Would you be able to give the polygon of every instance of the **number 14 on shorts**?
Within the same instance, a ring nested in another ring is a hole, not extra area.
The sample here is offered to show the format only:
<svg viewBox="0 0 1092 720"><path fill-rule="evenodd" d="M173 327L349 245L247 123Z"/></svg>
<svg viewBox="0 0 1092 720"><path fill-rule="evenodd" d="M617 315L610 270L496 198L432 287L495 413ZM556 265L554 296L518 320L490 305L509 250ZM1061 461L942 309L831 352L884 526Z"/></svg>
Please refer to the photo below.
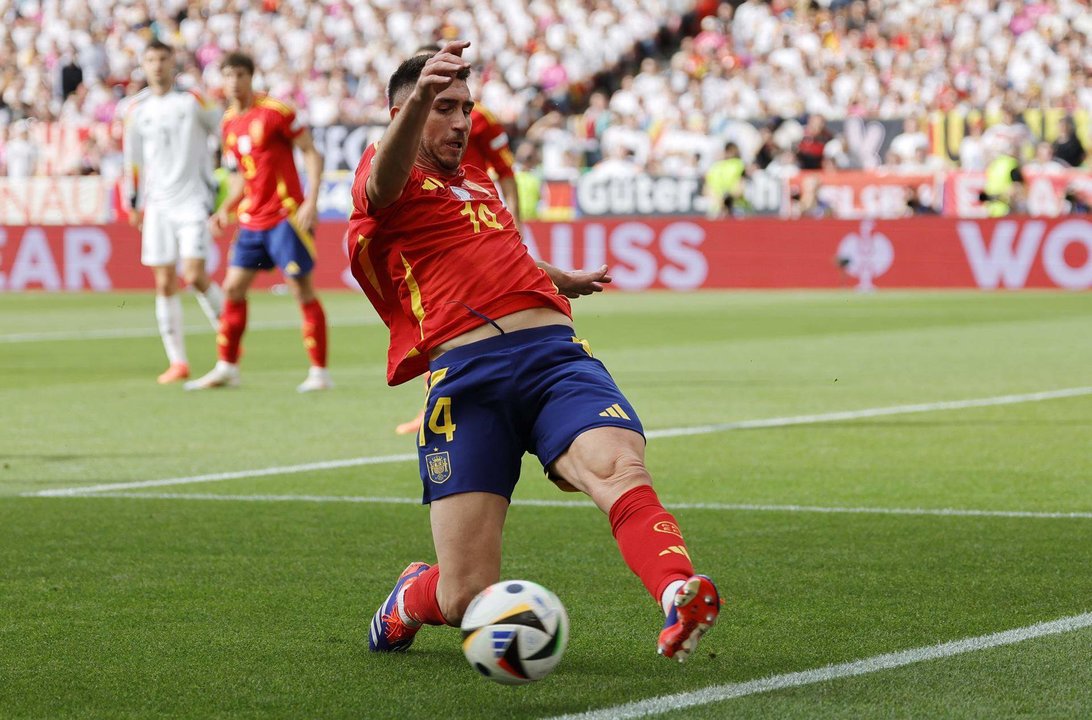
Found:
<svg viewBox="0 0 1092 720"><path fill-rule="evenodd" d="M426 443L425 426L436 435L443 435L448 443L453 441L456 425L452 418L452 404L450 396L437 397L434 405L421 426L418 436L419 447L424 447ZM429 405L426 400L426 410Z"/></svg>

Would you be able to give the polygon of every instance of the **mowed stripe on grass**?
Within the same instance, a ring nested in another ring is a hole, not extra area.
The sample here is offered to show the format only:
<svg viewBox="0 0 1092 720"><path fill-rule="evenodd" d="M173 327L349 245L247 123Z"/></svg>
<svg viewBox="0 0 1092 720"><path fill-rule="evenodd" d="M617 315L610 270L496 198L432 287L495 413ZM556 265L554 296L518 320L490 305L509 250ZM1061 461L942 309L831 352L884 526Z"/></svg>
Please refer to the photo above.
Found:
<svg viewBox="0 0 1092 720"><path fill-rule="evenodd" d="M648 439L692 436L746 429L771 428L844 421L896 415L978 408L1062 399L1092 395L1092 387L1075 387L1031 393L1003 395L983 398L901 405L817 414L759 419L728 423L653 430L646 433ZM384 456L371 456L229 472L161 479L43 490L24 494L39 497L60 497L147 488L218 482L236 479L290 474L380 464L417 461L417 454L396 454Z"/></svg>
<svg viewBox="0 0 1092 720"><path fill-rule="evenodd" d="M840 514L864 514L957 517L983 517L1045 519L1092 519L1092 512L993 510L947 508L901 508L865 507L815 506L780 504L706 503L664 502L665 507L674 510L697 510ZM67 495L62 497L81 498L127 498L131 499L260 502L341 503L411 505L422 504L419 498L384 496L320 495L294 494L256 494L250 495L199 493L101 492ZM597 509L593 503L579 500L513 499L513 506Z"/></svg>

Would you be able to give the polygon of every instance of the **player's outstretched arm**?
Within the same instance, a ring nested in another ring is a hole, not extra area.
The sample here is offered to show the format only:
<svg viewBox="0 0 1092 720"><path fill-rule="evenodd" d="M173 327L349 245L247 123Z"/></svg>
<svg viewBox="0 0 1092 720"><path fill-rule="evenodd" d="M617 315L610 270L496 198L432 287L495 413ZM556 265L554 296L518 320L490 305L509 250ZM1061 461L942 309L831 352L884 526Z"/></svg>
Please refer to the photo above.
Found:
<svg viewBox="0 0 1092 720"><path fill-rule="evenodd" d="M232 173L228 179L228 192L223 202L209 219L209 228L212 235L219 236L231 223L231 217L244 197L245 189L245 181L240 173Z"/></svg>
<svg viewBox="0 0 1092 720"><path fill-rule="evenodd" d="M315 145L310 130L303 130L293 141L294 145L303 152L306 172L308 180L308 191L307 196L297 211L296 218L300 225L313 233L318 216L317 203L321 188L324 158Z"/></svg>
<svg viewBox="0 0 1092 720"><path fill-rule="evenodd" d="M403 100L395 99L396 104L392 109L392 121L378 146L370 174L364 187L372 207L381 208L392 204L400 197L416 160L425 124L436 96L450 86L458 73L469 67L469 63L460 56L470 43L466 41L450 42L426 62L412 92Z"/></svg>
<svg viewBox="0 0 1092 720"><path fill-rule="evenodd" d="M543 261L538 261L537 265L546 272L552 282L565 297L572 299L602 291L604 285L612 282L607 266L603 265L596 270L592 271L577 270L573 271L564 271Z"/></svg>

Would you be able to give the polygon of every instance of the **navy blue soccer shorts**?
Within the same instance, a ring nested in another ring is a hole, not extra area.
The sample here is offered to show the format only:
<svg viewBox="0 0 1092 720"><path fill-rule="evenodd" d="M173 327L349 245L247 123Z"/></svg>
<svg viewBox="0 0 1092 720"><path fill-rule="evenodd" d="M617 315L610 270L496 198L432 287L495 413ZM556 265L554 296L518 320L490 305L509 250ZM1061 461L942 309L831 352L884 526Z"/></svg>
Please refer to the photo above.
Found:
<svg viewBox="0 0 1092 720"><path fill-rule="evenodd" d="M314 267L315 251L313 239L306 231L297 229L290 219L286 219L271 228L265 230L239 229L232 251L230 265L246 269L267 270L278 266L286 276L293 278L309 274Z"/></svg>
<svg viewBox="0 0 1092 720"><path fill-rule="evenodd" d="M580 434L592 428L610 426L626 428L644 435L638 416L601 362L593 357L586 342L575 337L570 327L555 325L507 333L450 350L432 362L424 419L418 438L420 472L423 484L423 504L462 492L490 492L510 499L520 473L522 455L531 451L546 468L564 453Z"/></svg>

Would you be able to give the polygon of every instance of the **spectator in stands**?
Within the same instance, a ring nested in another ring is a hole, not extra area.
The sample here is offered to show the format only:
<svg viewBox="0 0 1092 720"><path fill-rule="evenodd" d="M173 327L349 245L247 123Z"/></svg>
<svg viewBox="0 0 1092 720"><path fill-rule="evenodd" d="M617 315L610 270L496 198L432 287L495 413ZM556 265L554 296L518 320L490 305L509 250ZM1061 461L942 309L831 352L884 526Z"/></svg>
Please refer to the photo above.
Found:
<svg viewBox="0 0 1092 720"><path fill-rule="evenodd" d="M1086 156L1085 150L1076 134L1075 124L1072 118L1067 116L1060 122L1059 133L1052 146L1053 158L1071 167L1078 167L1082 165Z"/></svg>
<svg viewBox="0 0 1092 720"><path fill-rule="evenodd" d="M968 171L977 172L984 171L986 166L986 147L982 136L983 132L983 122L980 116L975 115L967 120L967 132L960 141L958 152L958 159L961 168Z"/></svg>
<svg viewBox="0 0 1092 720"><path fill-rule="evenodd" d="M758 148L755 152L751 165L751 169L755 171L764 170L772 163L774 159L779 153L781 149L774 139L774 133L780 120L774 120L770 122L762 125L759 130L759 144Z"/></svg>
<svg viewBox="0 0 1092 720"><path fill-rule="evenodd" d="M591 168L589 175L594 175L598 177L631 177L641 174L643 168L634 161L633 152L628 147L619 144L612 147L609 151L607 156Z"/></svg>
<svg viewBox="0 0 1092 720"><path fill-rule="evenodd" d="M996 154L987 167L984 189L979 198L986 204L988 217L1002 217L1015 211L1022 196L1023 177L1015 144Z"/></svg>
<svg viewBox="0 0 1092 720"><path fill-rule="evenodd" d="M925 133L921 131L919 123L916 117L909 117L904 119L902 132L891 140L890 151L894 153L901 162L908 163L914 160L918 155L919 150L927 152L929 144Z"/></svg>
<svg viewBox="0 0 1092 720"><path fill-rule="evenodd" d="M746 173L746 166L735 143L730 142L725 145L722 158L711 165L704 178L704 188L707 205L707 215L711 218L732 217L738 209L743 196L744 180Z"/></svg>
<svg viewBox="0 0 1092 720"><path fill-rule="evenodd" d="M542 176L541 165L537 148L533 143L524 141L518 145L515 154L515 179L517 184L520 216L522 220L534 220L539 218L539 206L542 196Z"/></svg>
<svg viewBox="0 0 1092 720"><path fill-rule="evenodd" d="M824 152L825 145L834 137L827 128L825 119L821 115L813 114L808 117L803 138L798 142L796 154L799 167L804 170L817 170L823 168Z"/></svg>
<svg viewBox="0 0 1092 720"><path fill-rule="evenodd" d="M1029 172L1048 174L1056 174L1064 172L1067 166L1054 158L1054 149L1051 143L1045 141L1041 141L1036 144L1035 155L1032 161L1024 164L1023 170Z"/></svg>
<svg viewBox="0 0 1092 720"><path fill-rule="evenodd" d="M28 178L36 174L37 152L35 145L28 140L28 130L25 122L19 122L8 126L8 136L2 147L2 153L0 153L0 162L3 166L5 175L9 178L16 179Z"/></svg>

